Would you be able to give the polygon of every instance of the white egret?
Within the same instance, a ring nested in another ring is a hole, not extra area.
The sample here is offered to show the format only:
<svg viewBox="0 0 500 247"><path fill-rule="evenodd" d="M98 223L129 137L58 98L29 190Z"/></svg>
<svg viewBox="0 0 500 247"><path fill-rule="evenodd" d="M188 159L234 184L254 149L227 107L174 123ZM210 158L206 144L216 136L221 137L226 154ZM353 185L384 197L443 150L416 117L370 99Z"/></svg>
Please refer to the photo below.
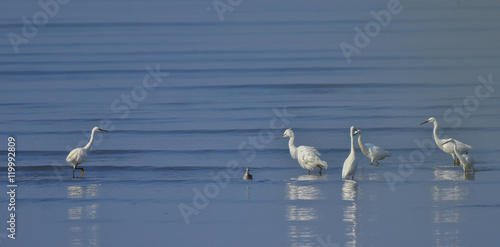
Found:
<svg viewBox="0 0 500 247"><path fill-rule="evenodd" d="M442 151L451 155L454 161L454 165L458 166L459 164L459 159L457 159L454 150L453 144L449 142L446 142L450 139L440 139L437 134L438 123L434 117L430 117L427 121L422 122L420 125L422 125L426 123L432 122L434 125L433 131L434 139L437 145ZM454 139L457 147L457 153L461 154L465 154L474 147L471 146L463 143L457 140Z"/></svg>
<svg viewBox="0 0 500 247"><path fill-rule="evenodd" d="M351 147L349 156L346 159L343 165L342 174L342 178L345 179L349 179L350 176L352 181L353 180L357 167L357 163L355 155L354 142L353 137L358 133L357 129L353 126L351 126L350 131Z"/></svg>
<svg viewBox="0 0 500 247"><path fill-rule="evenodd" d="M248 166L246 169L246 172L243 177L244 180L252 180L253 178L251 174L249 174L250 169Z"/></svg>
<svg viewBox="0 0 500 247"><path fill-rule="evenodd" d="M81 176L85 175L84 174L84 169L82 168L77 168L78 165L83 163L86 161L88 153L89 152L94 140L94 136L96 131L109 132L98 127L94 127L92 130L91 137L87 145L82 148L76 148L71 151L68 155L66 159L67 162L72 164L73 166L73 178L75 178L74 173L76 169L80 169L81 171Z"/></svg>
<svg viewBox="0 0 500 247"><path fill-rule="evenodd" d="M391 153L387 151L380 147L370 143L367 143L363 144L362 139L362 132L361 130L357 130L357 134L359 135L358 139L358 143L361 150L364 155L371 159L371 164L372 166L375 161L376 165L379 165L378 161L383 159L387 157L391 157Z"/></svg>
<svg viewBox="0 0 500 247"><path fill-rule="evenodd" d="M311 170L318 168L320 169L319 173L321 176L322 168L328 168L327 162L324 161L319 158L320 154L314 147L308 146L303 146L295 147L294 142L295 138L294 133L291 129L287 129L282 136L276 138L276 140L285 137L289 137L289 148L290 154L293 159L297 159L301 167L308 170L310 176Z"/></svg>
<svg viewBox="0 0 500 247"><path fill-rule="evenodd" d="M470 169L474 172L475 172L474 166L475 162L473 158L466 154L461 154L458 152L457 145L457 141L451 138L444 142L446 144L450 143L453 147L454 152L458 159L459 159L460 163L464 170L464 172L468 172L466 171Z"/></svg>

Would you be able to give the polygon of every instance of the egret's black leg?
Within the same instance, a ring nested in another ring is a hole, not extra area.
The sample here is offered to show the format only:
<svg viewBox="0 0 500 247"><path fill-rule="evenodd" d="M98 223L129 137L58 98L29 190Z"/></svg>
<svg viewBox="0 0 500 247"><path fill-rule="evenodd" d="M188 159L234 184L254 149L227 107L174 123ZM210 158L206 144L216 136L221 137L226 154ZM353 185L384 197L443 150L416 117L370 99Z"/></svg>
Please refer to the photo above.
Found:
<svg viewBox="0 0 500 247"><path fill-rule="evenodd" d="M73 178L75 178L74 173L76 169L81 170L81 177L83 177L84 173L84 169L82 168L74 168L73 171Z"/></svg>

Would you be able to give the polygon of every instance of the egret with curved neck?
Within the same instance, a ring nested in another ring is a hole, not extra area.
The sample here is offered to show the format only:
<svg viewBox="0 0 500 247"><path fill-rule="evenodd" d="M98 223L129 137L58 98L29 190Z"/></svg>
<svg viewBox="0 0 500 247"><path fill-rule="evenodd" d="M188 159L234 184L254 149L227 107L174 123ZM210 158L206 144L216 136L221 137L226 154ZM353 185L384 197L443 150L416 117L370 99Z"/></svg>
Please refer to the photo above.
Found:
<svg viewBox="0 0 500 247"><path fill-rule="evenodd" d="M460 161L460 163L463 168L465 174L467 171L468 170L472 170L470 171L475 172L475 168L474 167L475 161L473 158L466 154L460 154L458 151L456 143L456 140L450 139L444 143L449 143L453 145L453 149L455 154Z"/></svg>
<svg viewBox="0 0 500 247"><path fill-rule="evenodd" d="M275 139L279 139L285 137L289 137L289 148L290 154L293 159L297 159L301 167L308 170L310 176L311 170L317 169L315 168L320 168L319 174L321 175L323 168L328 168L327 162L324 161L319 158L320 154L314 147L308 146L302 146L296 147L294 144L295 137L294 133L292 129L288 129L283 133L285 134Z"/></svg>
<svg viewBox="0 0 500 247"><path fill-rule="evenodd" d="M457 151L457 153L462 154L468 154L466 153L474 147L471 146L463 143L459 141L452 138L444 139L440 139L437 134L438 123L434 117L430 117L427 121L422 122L420 125L431 122L434 124L433 133L434 139L436 144L442 151L451 155L454 161L454 165L458 166L459 164L459 160L455 154L454 149L454 145L450 141L450 140L454 140L456 145Z"/></svg>
<svg viewBox="0 0 500 247"><path fill-rule="evenodd" d="M363 145L362 138L362 131L358 129L357 132L358 136L358 144L363 154L368 157L371 161L371 166L375 161L376 165L379 165L378 161L383 159L387 157L391 157L391 153L387 151L380 147L370 143L364 143Z"/></svg>
<svg viewBox="0 0 500 247"><path fill-rule="evenodd" d="M73 178L75 177L74 173L76 169L82 170L81 171L81 176L85 175L84 174L84 169L82 168L76 167L79 165L85 162L87 158L89 152L94 141L95 132L100 131L105 132L109 132L98 127L94 127L92 130L91 137L88 143L84 147L80 148L76 148L71 151L68 155L66 159L66 162L71 163L73 166Z"/></svg>

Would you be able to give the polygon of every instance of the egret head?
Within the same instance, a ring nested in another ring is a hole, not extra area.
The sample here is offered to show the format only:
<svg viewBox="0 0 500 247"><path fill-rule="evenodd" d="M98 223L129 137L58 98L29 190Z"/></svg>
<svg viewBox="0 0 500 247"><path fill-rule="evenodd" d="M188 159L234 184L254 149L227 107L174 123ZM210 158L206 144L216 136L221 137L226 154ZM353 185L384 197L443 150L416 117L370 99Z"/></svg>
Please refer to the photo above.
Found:
<svg viewBox="0 0 500 247"><path fill-rule="evenodd" d="M292 129L288 128L290 129L286 129L283 135L277 138L276 139L276 140L281 138L284 137L294 137L294 133L293 133Z"/></svg>
<svg viewBox="0 0 500 247"><path fill-rule="evenodd" d="M354 137L356 135L361 132L358 130L353 126L351 126L351 132Z"/></svg>
<svg viewBox="0 0 500 247"><path fill-rule="evenodd" d="M363 134L362 133L362 131L358 129L355 129L355 131L353 135Z"/></svg>
<svg viewBox="0 0 500 247"><path fill-rule="evenodd" d="M94 127L92 131L95 132L99 131L104 132L109 132L106 130L104 130L96 126L97 127Z"/></svg>
<svg viewBox="0 0 500 247"><path fill-rule="evenodd" d="M432 122L436 122L436 119L433 117L432 117L427 120L421 123L420 125L422 125L426 123Z"/></svg>

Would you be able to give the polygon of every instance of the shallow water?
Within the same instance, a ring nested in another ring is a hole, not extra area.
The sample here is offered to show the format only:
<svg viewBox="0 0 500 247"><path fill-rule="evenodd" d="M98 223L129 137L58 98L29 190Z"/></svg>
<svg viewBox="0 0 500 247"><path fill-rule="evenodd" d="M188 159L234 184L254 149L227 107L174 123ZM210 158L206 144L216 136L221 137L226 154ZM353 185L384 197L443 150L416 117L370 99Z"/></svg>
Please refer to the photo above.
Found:
<svg viewBox="0 0 500 247"><path fill-rule="evenodd" d="M339 47L340 42L354 43L356 25L362 28L373 19L369 12L387 9L387 1L340 2L262 1L244 1L220 21L210 1L150 1L146 3L103 1L70 2L61 8L16 54L6 38L0 40L0 90L2 154L7 156L7 136L16 138L16 240L7 239L7 230L0 232L1 246L51 245L56 246L359 246L487 246L496 246L500 201L498 195L500 168L495 160L500 139L498 77L500 29L499 4L493 1L470 3L454 1L401 2L402 9L348 64ZM464 175L461 168L453 167L451 157L432 145L420 150L418 143L432 143L432 125L418 125L432 116L436 117L443 133L475 147L469 154L476 159L476 173ZM374 168L356 147L358 166L356 181L341 181L341 167L349 152L349 128L352 124L363 131L364 140L382 146L393 154ZM315 145L330 166L320 177L315 170L310 176L290 157L285 139L275 140L287 128L294 128L297 145ZM0 4L0 34L21 33L23 15L30 18L41 9L34 0ZM112 131L97 136L82 179L71 179L72 168L63 161L70 150L87 143L91 128L97 125ZM8 197L0 197L1 223L8 220ZM243 181L244 167L251 167L252 181ZM477 77L488 79L492 74L491 92ZM6 160L0 174L7 185Z"/></svg>

